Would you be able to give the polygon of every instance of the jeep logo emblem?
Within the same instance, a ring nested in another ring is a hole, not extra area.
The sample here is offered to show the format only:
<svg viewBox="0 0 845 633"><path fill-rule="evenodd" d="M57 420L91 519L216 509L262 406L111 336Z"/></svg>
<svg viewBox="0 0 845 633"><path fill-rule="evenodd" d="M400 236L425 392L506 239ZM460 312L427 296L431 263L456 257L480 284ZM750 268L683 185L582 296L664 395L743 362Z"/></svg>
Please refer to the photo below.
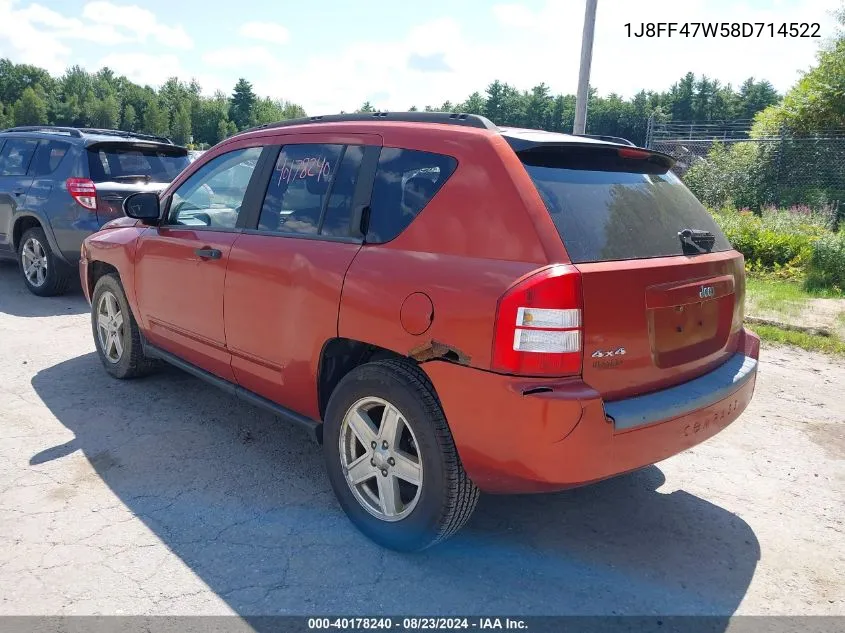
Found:
<svg viewBox="0 0 845 633"><path fill-rule="evenodd" d="M713 298L715 295L715 291L714 287L710 286L702 286L699 293L699 297L703 299L709 298Z"/></svg>

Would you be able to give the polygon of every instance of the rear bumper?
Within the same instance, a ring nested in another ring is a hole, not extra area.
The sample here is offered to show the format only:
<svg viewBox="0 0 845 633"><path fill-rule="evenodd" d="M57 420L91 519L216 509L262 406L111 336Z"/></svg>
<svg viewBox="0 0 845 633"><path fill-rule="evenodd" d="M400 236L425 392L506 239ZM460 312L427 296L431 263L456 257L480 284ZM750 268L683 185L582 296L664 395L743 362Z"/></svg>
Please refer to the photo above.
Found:
<svg viewBox="0 0 845 633"><path fill-rule="evenodd" d="M754 392L759 352L759 337L743 329L737 354L715 370L695 380L655 393L605 404L598 393L579 380L554 381L508 377L441 362L423 364L438 393L464 466L473 482L487 492L509 493L550 491L583 485L656 463L710 438L736 419L745 410Z"/></svg>

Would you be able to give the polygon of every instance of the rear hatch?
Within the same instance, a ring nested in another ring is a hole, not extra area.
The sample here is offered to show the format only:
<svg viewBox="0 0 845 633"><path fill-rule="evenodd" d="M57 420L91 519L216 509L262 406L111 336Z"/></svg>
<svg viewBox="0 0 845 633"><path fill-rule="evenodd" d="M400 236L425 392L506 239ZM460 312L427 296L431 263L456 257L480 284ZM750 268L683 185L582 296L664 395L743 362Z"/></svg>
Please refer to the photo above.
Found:
<svg viewBox="0 0 845 633"><path fill-rule="evenodd" d="M517 152L540 194L571 259L581 274L583 298L583 380L611 401L660 389L698 377L725 361L735 352L743 314L744 288L744 259L734 250L709 213L670 170L672 158L640 149L599 144L558 146L540 145Z"/></svg>
<svg viewBox="0 0 845 633"><path fill-rule="evenodd" d="M123 215L122 203L125 198L132 193L144 191L162 191L190 163L187 150L181 146L144 142L135 143L123 141L98 143L87 146L90 177L96 189L97 207L97 218L100 225Z"/></svg>

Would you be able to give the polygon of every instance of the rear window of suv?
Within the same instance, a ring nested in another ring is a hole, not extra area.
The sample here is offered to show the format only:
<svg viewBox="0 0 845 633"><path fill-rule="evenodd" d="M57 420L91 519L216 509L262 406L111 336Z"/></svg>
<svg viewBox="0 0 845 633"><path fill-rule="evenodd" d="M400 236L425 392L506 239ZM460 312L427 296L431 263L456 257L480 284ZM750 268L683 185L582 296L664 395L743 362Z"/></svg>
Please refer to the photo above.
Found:
<svg viewBox="0 0 845 633"><path fill-rule="evenodd" d="M636 259L683 255L683 245L677 233L686 229L708 231L716 237L712 252L731 250L731 246L709 212L667 167L648 160L620 158L617 148L559 148L543 150L529 150L517 153L542 198L573 263Z"/></svg>
<svg viewBox="0 0 845 633"><path fill-rule="evenodd" d="M173 149L159 147L137 146L129 144L97 145L88 148L90 177L95 182L103 182L141 177L147 178L151 182L170 183L190 162L186 150L174 147Z"/></svg>

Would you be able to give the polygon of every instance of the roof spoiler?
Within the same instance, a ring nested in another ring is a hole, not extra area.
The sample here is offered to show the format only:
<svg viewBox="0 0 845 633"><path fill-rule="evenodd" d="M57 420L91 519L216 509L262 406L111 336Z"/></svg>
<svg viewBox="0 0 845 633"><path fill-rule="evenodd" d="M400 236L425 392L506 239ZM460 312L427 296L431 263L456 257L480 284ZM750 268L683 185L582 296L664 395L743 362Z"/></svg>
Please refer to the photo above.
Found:
<svg viewBox="0 0 845 633"><path fill-rule="evenodd" d="M605 135L581 134L571 134L575 136L587 138L625 145L636 147L636 144L627 139L620 137Z"/></svg>

